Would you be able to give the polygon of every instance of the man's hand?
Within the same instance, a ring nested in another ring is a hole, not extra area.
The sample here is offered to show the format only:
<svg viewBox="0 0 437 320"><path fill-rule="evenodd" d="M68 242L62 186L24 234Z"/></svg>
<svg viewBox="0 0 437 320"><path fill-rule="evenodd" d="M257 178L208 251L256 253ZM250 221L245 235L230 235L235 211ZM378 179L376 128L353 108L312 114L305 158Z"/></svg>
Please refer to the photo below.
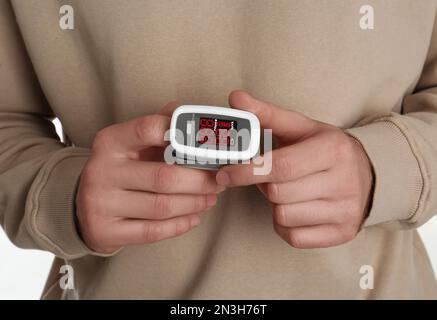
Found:
<svg viewBox="0 0 437 320"><path fill-rule="evenodd" d="M254 164L233 165L225 167L218 172L216 178L219 185L226 186L240 186L256 184L273 205L274 226L277 233L292 246L298 248L317 248L335 246L351 240L356 236L367 213L373 178L371 166L366 154L359 142L336 127L312 120L299 113L286 110L265 102L259 101L242 91L235 91L230 95L229 102L231 107L248 111L257 115L263 128L271 129L279 148L272 151L272 169L269 175L254 175Z"/></svg>
<svg viewBox="0 0 437 320"><path fill-rule="evenodd" d="M90 158L82 173L76 201L77 215L83 239L92 250L101 253L111 253L126 245L150 243L184 234L200 223L199 214L216 204L217 194L225 188L218 186L213 173L205 171L186 168L175 165L168 165L162 162L162 148L169 144L164 141L164 133L169 128L170 118L164 115L149 115L104 128L95 137ZM171 106L166 106L168 110L175 109Z"/></svg>

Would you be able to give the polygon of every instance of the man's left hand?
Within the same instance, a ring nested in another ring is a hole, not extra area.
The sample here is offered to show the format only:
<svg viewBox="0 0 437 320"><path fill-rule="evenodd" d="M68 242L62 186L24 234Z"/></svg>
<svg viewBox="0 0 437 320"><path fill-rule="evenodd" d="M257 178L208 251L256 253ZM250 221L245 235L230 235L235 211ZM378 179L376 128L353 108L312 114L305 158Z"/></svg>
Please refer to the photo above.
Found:
<svg viewBox="0 0 437 320"><path fill-rule="evenodd" d="M363 148L360 143L337 127L310 119L299 113L281 108L256 99L243 91L233 91L228 99L231 107L252 112L258 116L262 128L271 129L279 148L272 150L272 169L268 175L254 175L255 164L242 164L226 166L218 172L216 177L218 184L225 186L243 186L256 184L273 206L274 227L277 233L292 246L298 248L318 248L335 246L352 240L357 234L368 212L373 180L371 164Z"/></svg>

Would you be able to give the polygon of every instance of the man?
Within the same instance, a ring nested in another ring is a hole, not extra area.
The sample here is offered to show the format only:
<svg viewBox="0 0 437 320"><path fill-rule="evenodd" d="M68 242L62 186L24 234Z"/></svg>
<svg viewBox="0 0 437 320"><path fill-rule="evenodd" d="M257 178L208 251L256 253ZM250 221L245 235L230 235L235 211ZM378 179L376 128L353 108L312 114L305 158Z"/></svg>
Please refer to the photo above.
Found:
<svg viewBox="0 0 437 320"><path fill-rule="evenodd" d="M52 251L57 256L42 298L270 298L437 298L437 285L427 254L415 229L437 213L437 30L434 26L437 1L372 1L375 28L362 28L361 1L212 1L67 1L2 1L0 13L0 161L1 223L16 246ZM163 163L164 136L173 109L181 103L227 106L256 113L263 128L272 129L277 147L272 152L272 171L266 175L253 175L253 164L230 165L214 173ZM74 271L74 289L62 290L59 285L59 266L69 263ZM60 5L69 4L74 11L74 28L60 28ZM60 143L49 119L58 116L70 143ZM370 276L371 285L363 286L362 276Z"/></svg>

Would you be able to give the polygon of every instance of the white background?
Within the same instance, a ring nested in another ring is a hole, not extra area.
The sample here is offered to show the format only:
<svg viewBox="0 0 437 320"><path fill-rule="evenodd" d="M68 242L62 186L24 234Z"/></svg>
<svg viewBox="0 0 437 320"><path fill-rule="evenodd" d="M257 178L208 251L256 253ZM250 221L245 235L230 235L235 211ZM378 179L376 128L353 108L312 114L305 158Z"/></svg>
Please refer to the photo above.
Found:
<svg viewBox="0 0 437 320"><path fill-rule="evenodd" d="M0 227L0 300L5 299L39 299L48 273L52 262L53 256L49 253L33 250L24 250L14 247L8 239ZM419 229L419 231L424 241L433 264L435 271L437 275L437 216ZM55 122L59 134L59 122Z"/></svg>

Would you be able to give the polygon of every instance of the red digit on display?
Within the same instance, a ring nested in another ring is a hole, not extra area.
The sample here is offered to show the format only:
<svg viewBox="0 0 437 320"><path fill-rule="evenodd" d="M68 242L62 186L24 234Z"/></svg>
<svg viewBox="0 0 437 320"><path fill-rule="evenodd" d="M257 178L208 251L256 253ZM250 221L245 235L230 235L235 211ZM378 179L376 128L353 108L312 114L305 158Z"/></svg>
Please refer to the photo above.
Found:
<svg viewBox="0 0 437 320"><path fill-rule="evenodd" d="M213 144L225 146L229 146L231 141L229 136L229 132L234 126L234 121L223 120L212 118L199 118L199 143Z"/></svg>
<svg viewBox="0 0 437 320"><path fill-rule="evenodd" d="M214 119L206 118L201 118L200 121L200 128L213 128L214 126Z"/></svg>

